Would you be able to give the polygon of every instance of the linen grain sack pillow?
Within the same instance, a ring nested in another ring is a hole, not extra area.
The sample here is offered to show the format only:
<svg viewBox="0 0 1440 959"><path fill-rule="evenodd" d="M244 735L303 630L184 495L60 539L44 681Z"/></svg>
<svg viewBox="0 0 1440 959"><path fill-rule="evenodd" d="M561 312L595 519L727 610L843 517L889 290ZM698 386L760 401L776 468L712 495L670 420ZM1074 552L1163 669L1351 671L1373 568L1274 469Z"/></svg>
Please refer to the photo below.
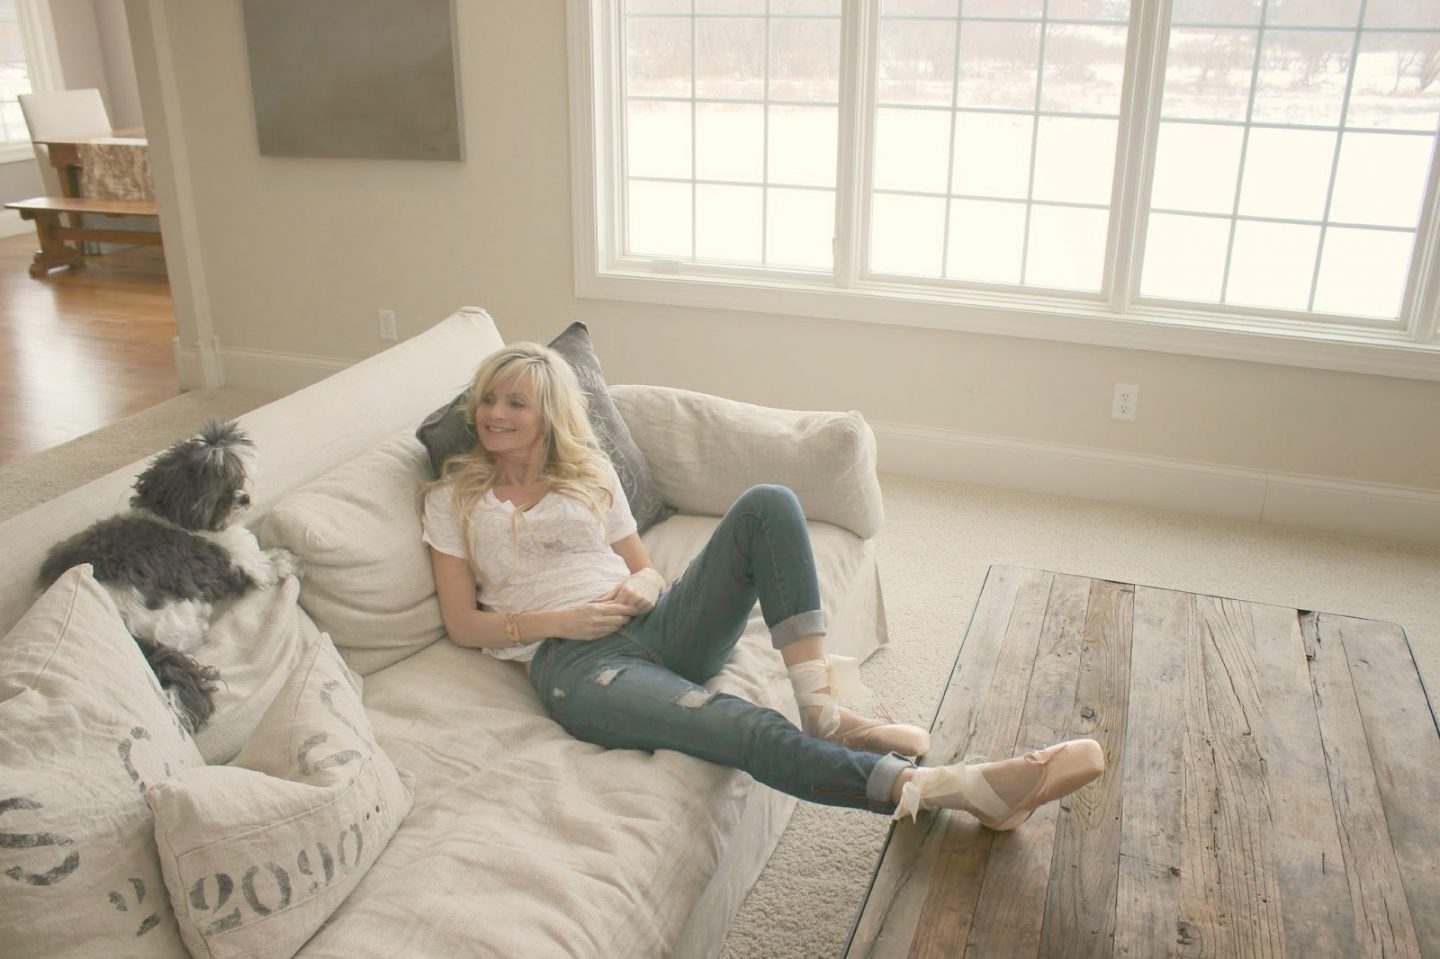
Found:
<svg viewBox="0 0 1440 959"><path fill-rule="evenodd" d="M149 787L204 762L195 745L177 721L135 641L126 630L107 592L95 581L87 564L64 573L0 642L0 954L9 959L115 956L186 957L164 882L154 839L154 822L143 795Z"/></svg>
<svg viewBox="0 0 1440 959"><path fill-rule="evenodd" d="M194 768L149 790L146 797L155 815L155 835L166 882L184 942L196 959L290 957L312 936L358 884L410 810L414 797L406 774L401 774L377 745L349 669L323 634L311 645L261 721L252 740L230 765Z"/></svg>

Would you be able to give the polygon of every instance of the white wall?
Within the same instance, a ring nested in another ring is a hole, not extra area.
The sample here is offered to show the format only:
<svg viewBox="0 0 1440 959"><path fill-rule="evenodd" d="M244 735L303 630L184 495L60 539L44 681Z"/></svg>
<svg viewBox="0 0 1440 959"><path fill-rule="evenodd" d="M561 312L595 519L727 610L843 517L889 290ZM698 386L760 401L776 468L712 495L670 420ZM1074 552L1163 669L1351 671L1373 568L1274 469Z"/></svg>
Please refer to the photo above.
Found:
<svg viewBox="0 0 1440 959"><path fill-rule="evenodd" d="M547 339L575 318L589 322L611 381L670 384L783 407L859 409L872 421L1103 451L1440 490L1440 384L1053 342L748 313L578 300L573 294L565 10L563 0L457 0L467 161L459 163L264 158L257 152L240 4L134 0L162 4L175 90L210 312L231 376L255 377L271 353L347 360L377 352L375 309L396 309L402 336L414 333L465 303L488 307L508 339ZM1139 420L1123 425L1108 418L1113 383L1141 385Z"/></svg>

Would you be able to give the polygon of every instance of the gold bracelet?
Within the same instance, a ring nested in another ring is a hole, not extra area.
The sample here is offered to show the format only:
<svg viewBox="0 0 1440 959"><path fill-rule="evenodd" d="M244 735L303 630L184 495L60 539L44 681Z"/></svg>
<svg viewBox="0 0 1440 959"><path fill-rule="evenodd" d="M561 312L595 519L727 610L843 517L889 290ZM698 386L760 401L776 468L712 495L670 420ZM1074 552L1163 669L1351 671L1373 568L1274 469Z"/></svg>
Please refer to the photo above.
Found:
<svg viewBox="0 0 1440 959"><path fill-rule="evenodd" d="M517 647L525 644L520 635L517 618L525 612L523 609L505 612L505 621L504 626L506 635L510 642L510 646Z"/></svg>

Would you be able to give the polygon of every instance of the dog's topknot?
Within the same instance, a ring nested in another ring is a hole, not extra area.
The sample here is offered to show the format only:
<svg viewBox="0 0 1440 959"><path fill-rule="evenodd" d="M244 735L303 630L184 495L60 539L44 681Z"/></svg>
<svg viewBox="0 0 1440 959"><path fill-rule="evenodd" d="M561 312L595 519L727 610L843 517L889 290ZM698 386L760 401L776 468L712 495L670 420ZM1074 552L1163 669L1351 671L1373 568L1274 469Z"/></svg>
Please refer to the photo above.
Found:
<svg viewBox="0 0 1440 959"><path fill-rule="evenodd" d="M237 506L247 505L248 497L244 489L253 458L254 444L237 422L212 419L206 422L198 435L176 443L156 457L136 478L131 505L151 512L186 529L219 531L226 527Z"/></svg>

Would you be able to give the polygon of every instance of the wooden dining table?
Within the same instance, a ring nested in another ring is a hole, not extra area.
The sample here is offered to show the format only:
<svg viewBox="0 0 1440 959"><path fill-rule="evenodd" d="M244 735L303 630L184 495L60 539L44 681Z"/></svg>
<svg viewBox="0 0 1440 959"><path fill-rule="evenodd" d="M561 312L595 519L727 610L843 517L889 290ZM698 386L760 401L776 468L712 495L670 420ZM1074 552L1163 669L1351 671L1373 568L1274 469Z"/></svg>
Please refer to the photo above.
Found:
<svg viewBox="0 0 1440 959"><path fill-rule="evenodd" d="M96 154L95 147L112 148L119 157L127 153L136 153L135 159L124 165L139 172L126 176L128 180L143 179L143 183L132 183L122 196L105 196L99 198L121 200L154 200L153 187L149 181L148 144L143 127L131 127L82 135L36 139L34 143L45 147L50 165L58 171L63 196L74 198L93 195L86 191L84 154Z"/></svg>

